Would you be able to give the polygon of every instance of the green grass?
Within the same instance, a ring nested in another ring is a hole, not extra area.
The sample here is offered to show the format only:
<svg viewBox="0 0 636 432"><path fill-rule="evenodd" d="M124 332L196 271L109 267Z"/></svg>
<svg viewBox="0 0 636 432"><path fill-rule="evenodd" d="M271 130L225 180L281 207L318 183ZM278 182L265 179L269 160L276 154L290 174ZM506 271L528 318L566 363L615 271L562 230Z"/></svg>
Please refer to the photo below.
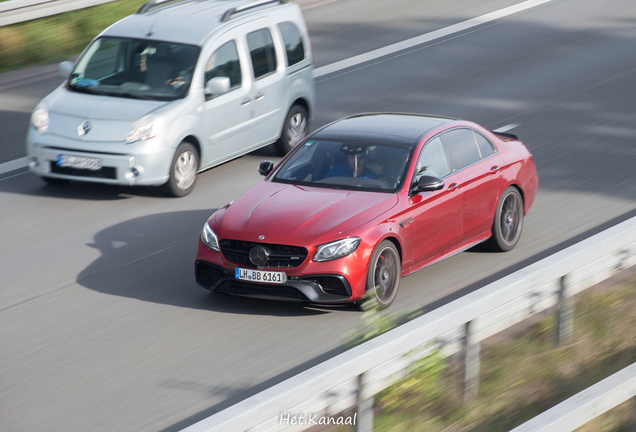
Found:
<svg viewBox="0 0 636 432"><path fill-rule="evenodd" d="M479 396L476 400L467 404L462 403L462 371L459 365L433 354L418 364L410 375L376 396L374 430L382 432L420 431L441 432L506 432L636 361L636 281L622 287L603 292L588 292L575 302L575 330L571 341L566 346L557 346L554 341L555 317L547 318L532 327L522 335L482 350ZM581 432L628 431L632 406L630 400L577 430ZM342 427L330 429L341 432L350 430Z"/></svg>
<svg viewBox="0 0 636 432"><path fill-rule="evenodd" d="M0 27L0 73L42 63L55 63L80 53L95 36L110 25L124 17L134 13L144 4L146 0L121 0L115 2L22 23Z"/></svg>

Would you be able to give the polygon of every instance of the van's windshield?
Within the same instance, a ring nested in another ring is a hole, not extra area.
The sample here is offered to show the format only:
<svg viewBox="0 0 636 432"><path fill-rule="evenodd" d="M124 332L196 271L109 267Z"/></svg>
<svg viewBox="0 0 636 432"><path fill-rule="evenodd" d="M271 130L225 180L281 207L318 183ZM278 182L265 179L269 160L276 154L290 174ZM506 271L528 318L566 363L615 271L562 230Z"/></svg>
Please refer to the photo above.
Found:
<svg viewBox="0 0 636 432"><path fill-rule="evenodd" d="M175 43L124 38L102 37L92 43L78 62L67 83L68 88L74 91L109 96L168 101L185 97L189 89L197 59L200 51L199 47Z"/></svg>

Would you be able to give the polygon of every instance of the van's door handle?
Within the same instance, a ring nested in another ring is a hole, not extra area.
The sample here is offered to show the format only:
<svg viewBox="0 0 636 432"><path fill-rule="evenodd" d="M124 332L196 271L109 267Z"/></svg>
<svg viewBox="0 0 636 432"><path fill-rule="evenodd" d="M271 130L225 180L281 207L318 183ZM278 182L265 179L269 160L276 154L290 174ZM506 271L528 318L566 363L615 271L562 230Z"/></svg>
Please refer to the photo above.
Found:
<svg viewBox="0 0 636 432"><path fill-rule="evenodd" d="M241 105L243 105L244 106L249 104L251 100L248 98L246 98L242 100Z"/></svg>
<svg viewBox="0 0 636 432"><path fill-rule="evenodd" d="M263 92L258 92L255 96L254 100L258 100L262 99L265 95Z"/></svg>
<svg viewBox="0 0 636 432"><path fill-rule="evenodd" d="M496 166L491 167L490 172L491 173L495 173L501 169L501 167L494 165Z"/></svg>
<svg viewBox="0 0 636 432"><path fill-rule="evenodd" d="M459 184L457 183L451 183L453 184L449 185L448 190L453 190L459 187Z"/></svg>

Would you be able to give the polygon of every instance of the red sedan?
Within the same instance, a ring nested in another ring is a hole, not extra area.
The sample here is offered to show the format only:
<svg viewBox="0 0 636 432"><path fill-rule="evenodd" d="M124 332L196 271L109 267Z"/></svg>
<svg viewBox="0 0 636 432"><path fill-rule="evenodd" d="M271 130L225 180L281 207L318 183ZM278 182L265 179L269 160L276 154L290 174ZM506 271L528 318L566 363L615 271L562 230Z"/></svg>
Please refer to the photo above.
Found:
<svg viewBox="0 0 636 432"><path fill-rule="evenodd" d="M395 300L401 277L483 242L496 251L508 251L515 247L521 235L524 214L530 209L537 191L538 179L532 155L514 135L491 132L474 123L448 118L408 114L375 113L358 115L337 121L316 131L299 144L275 167L272 162L262 162L258 170L266 177L264 181L211 216L204 226L199 243L195 266L196 279L200 285L213 291L253 297L272 298L322 303L357 302L370 290L385 308Z"/></svg>

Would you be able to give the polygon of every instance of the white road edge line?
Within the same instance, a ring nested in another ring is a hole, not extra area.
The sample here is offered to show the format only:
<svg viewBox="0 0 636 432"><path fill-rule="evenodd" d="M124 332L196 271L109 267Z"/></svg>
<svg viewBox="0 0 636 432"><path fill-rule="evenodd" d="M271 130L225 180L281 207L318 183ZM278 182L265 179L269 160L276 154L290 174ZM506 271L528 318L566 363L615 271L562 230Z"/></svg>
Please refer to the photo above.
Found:
<svg viewBox="0 0 636 432"><path fill-rule="evenodd" d="M28 157L24 157L18 159L7 162L0 164L0 175L26 167L28 166Z"/></svg>
<svg viewBox="0 0 636 432"><path fill-rule="evenodd" d="M340 61L315 69L313 73L314 78L319 77L343 70L400 51L456 33L532 8L552 1L554 0L530 0L511 6L474 18L440 29L400 42ZM12 171L23 168L28 166L28 162L26 157L0 164L0 175Z"/></svg>
<svg viewBox="0 0 636 432"><path fill-rule="evenodd" d="M519 126L519 124L512 123L501 127L495 130L492 131L498 133L503 133L510 130L515 128Z"/></svg>
<svg viewBox="0 0 636 432"><path fill-rule="evenodd" d="M530 0L492 12L440 29L400 42L362 54L315 69L313 75L316 78L364 63L388 55L462 31L535 7L553 1L551 0Z"/></svg>

